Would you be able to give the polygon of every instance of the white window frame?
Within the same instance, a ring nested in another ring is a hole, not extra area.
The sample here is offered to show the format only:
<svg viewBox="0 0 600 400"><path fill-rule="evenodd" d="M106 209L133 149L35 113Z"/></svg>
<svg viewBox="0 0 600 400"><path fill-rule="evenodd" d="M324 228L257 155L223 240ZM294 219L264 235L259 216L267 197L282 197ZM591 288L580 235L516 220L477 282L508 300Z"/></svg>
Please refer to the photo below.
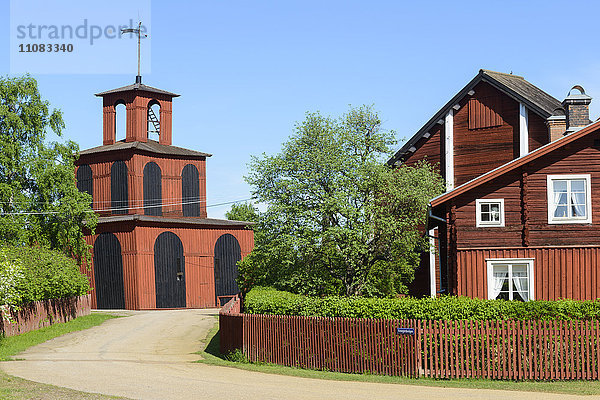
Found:
<svg viewBox="0 0 600 400"><path fill-rule="evenodd" d="M591 174L562 174L560 175L547 175L547 198L548 220L548 224L592 224L591 181ZM584 179L586 183L585 185L586 189L586 218L575 217L577 218L554 217L554 211L555 207L554 200L554 195L552 181L557 180L575 180L578 179Z"/></svg>
<svg viewBox="0 0 600 400"><path fill-rule="evenodd" d="M529 286L528 291L529 301L535 300L534 258L495 258L491 259L486 259L487 269L487 298L492 300L493 274L493 269L494 265L507 265L509 268L509 279L512 279L512 264L527 264L527 272L529 280L528 284Z"/></svg>
<svg viewBox="0 0 600 400"><path fill-rule="evenodd" d="M476 199L476 227L505 227L505 220L504 213L505 215L504 204L504 198L500 199ZM492 221L481 221L481 205L489 203L500 203L500 222Z"/></svg>

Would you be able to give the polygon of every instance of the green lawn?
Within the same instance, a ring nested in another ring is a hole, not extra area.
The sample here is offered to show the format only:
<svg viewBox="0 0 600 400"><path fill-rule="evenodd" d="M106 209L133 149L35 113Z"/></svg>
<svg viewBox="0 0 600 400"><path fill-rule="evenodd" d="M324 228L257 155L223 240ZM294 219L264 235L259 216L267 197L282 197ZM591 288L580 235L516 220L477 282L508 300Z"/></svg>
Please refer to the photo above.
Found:
<svg viewBox="0 0 600 400"><path fill-rule="evenodd" d="M345 381L357 381L381 383L411 385L477 389L487 389L558 393L582 395L600 395L600 381L564 381L548 382L526 381L499 381L479 379L452 379L410 378L364 374L351 374L286 367L272 364L249 363L239 354L234 354L228 359L219 353L218 321L204 341L206 346L203 351L197 352L204 358L198 362L207 364L231 367L258 372L318 379Z"/></svg>
<svg viewBox="0 0 600 400"><path fill-rule="evenodd" d="M67 333L87 329L100 324L107 320L116 317L112 315L95 313L90 315L77 318L69 322L52 325L41 329L16 336L0 338L0 360L9 360L14 356L30 347ZM115 399L115 397L86 393L30 381L8 375L0 370L0 399L13 400L35 399L46 400L62 399L69 400L96 400Z"/></svg>

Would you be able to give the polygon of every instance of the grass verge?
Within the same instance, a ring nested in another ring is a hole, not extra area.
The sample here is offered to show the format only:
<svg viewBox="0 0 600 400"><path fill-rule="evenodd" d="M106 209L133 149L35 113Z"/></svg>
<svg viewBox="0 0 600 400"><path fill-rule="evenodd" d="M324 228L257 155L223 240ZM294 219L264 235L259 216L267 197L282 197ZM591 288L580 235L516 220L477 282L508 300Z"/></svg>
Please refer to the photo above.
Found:
<svg viewBox="0 0 600 400"><path fill-rule="evenodd" d="M218 319L204 341L205 349L198 352L203 358L200 363L230 367L256 372L316 379L342 381L354 381L378 383L410 385L456 388L504 390L517 391L542 392L581 395L600 395L600 381L499 381L483 379L451 379L411 378L366 374L350 374L335 372L287 367L273 364L251 363L240 359L239 354L234 354L232 358L238 361L232 361L219 352Z"/></svg>
<svg viewBox="0 0 600 400"><path fill-rule="evenodd" d="M100 324L107 320L115 317L114 315L96 313L80 317L68 322L56 324L34 331L11 337L0 338L0 361L11 360L14 356L30 347L67 333L83 330ZM13 400L35 399L46 400L56 399L73 400L95 400L116 399L116 397L106 396L98 394L81 392L69 389L34 382L11 376L0 370L0 399Z"/></svg>
<svg viewBox="0 0 600 400"><path fill-rule="evenodd" d="M0 338L0 361L10 360L11 357L31 347L51 339L71 332L83 330L100 324L109 319L114 318L114 315L95 313L90 315L80 317L65 323L59 323L30 332L15 336Z"/></svg>

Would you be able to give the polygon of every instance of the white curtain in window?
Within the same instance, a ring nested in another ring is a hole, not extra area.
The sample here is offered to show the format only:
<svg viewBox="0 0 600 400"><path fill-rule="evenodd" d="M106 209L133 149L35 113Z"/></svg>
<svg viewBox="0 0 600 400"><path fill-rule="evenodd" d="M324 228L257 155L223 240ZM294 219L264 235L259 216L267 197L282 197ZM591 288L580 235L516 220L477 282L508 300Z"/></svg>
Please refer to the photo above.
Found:
<svg viewBox="0 0 600 400"><path fill-rule="evenodd" d="M585 193L571 193L572 211L573 215L571 216L576 217L582 217L586 216Z"/></svg>
<svg viewBox="0 0 600 400"><path fill-rule="evenodd" d="M520 274L513 274L513 280L514 286L516 290L520 295L522 297L524 301L528 301L529 299L528 287L522 287L526 285L521 284L524 283L522 278L526 278L526 275L525 277Z"/></svg>
<svg viewBox="0 0 600 400"><path fill-rule="evenodd" d="M494 272L493 275L494 278L493 283L492 291L491 295L491 299L496 299L500 293L504 284L504 283L508 278L508 271L504 271L506 272Z"/></svg>
<svg viewBox="0 0 600 400"><path fill-rule="evenodd" d="M554 194L554 217L567 217L566 213L567 211L567 193L565 192L559 192L555 191Z"/></svg>

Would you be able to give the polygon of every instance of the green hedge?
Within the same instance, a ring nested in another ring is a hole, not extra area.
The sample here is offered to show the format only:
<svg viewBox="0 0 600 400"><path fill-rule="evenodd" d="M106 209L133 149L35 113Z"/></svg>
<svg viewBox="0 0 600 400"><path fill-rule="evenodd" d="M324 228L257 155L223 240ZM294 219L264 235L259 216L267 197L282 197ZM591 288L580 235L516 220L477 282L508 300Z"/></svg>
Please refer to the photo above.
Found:
<svg viewBox="0 0 600 400"><path fill-rule="evenodd" d="M11 274L12 279L10 283L16 293L16 304L24 304L41 300L71 297L86 294L90 288L88 278L80 272L79 268L74 260L59 252L41 247L15 247L8 246L0 248L0 279L3 274ZM5 278L4 283L9 281Z"/></svg>
<svg viewBox="0 0 600 400"><path fill-rule="evenodd" d="M515 301L473 299L465 297L444 296L439 298L405 298L389 299L385 298L335 297L320 298L303 296L262 287L256 287L246 294L244 305L245 312L255 314L289 315L304 316L395 319L444 320L496 320L505 319L528 320L600 320L600 301L579 301L571 300L519 302Z"/></svg>

